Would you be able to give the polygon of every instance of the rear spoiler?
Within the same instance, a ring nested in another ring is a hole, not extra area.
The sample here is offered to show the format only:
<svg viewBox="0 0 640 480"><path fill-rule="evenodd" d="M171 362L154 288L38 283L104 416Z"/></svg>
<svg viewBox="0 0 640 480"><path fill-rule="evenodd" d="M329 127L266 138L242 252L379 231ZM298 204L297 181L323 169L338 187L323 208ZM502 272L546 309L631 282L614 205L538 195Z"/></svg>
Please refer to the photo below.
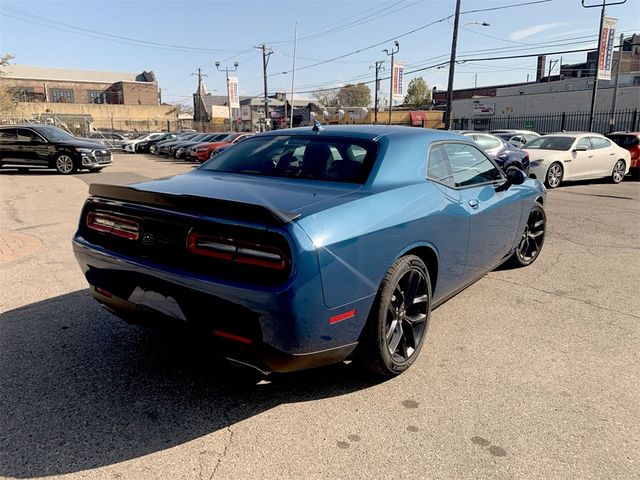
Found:
<svg viewBox="0 0 640 480"><path fill-rule="evenodd" d="M92 197L170 209L188 213L196 213L214 217L255 222L276 226L281 226L289 223L300 216L300 214L280 210L266 206L184 194L174 194L153 192L136 189L132 187L102 184L90 184L89 193Z"/></svg>

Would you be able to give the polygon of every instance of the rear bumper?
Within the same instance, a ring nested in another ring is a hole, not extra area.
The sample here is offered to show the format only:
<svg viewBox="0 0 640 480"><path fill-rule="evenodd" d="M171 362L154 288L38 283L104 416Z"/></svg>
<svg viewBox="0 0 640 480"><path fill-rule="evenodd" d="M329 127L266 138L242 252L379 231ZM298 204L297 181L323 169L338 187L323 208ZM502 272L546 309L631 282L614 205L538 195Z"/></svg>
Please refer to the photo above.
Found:
<svg viewBox="0 0 640 480"><path fill-rule="evenodd" d="M140 324L159 330L186 329L215 344L221 356L252 365L264 371L287 372L321 366L341 361L348 357L355 348L372 300L365 299L340 307L338 312L324 306L319 275L298 285L291 283L277 290L222 282L164 269L156 269L139 261L112 254L90 244L77 234L73 242L74 253L89 283L94 298L108 310L129 323ZM355 310L359 313L347 321L330 324L328 319L346 310Z"/></svg>

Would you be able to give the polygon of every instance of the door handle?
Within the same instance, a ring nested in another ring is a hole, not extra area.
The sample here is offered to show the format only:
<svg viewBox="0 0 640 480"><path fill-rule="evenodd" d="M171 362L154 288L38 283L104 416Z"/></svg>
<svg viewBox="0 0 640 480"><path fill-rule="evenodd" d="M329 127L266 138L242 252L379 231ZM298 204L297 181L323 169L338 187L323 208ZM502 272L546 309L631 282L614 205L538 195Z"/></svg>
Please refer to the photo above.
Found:
<svg viewBox="0 0 640 480"><path fill-rule="evenodd" d="M478 202L477 200L473 199L471 200L469 200L468 203L473 209L478 208L479 203Z"/></svg>
<svg viewBox="0 0 640 480"><path fill-rule="evenodd" d="M608 155L613 156L615 155L615 152L613 152Z"/></svg>

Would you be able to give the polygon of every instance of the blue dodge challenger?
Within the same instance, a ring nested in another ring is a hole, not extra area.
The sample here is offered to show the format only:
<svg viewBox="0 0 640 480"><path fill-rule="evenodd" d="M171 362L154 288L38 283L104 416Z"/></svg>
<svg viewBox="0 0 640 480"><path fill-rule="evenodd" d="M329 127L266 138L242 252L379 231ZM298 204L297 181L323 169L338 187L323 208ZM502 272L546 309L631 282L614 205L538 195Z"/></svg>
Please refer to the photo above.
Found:
<svg viewBox="0 0 640 480"><path fill-rule="evenodd" d="M424 343L431 310L502 263L525 266L537 259L545 240L545 187L516 168L505 173L473 141L459 134L411 127L367 126L320 126L269 132L251 137L186 174L127 186L92 184L73 242L75 255L97 301L125 321L159 327L183 325L214 341L223 356L267 372L288 372L353 359L381 375L393 376L407 369L416 359Z"/></svg>

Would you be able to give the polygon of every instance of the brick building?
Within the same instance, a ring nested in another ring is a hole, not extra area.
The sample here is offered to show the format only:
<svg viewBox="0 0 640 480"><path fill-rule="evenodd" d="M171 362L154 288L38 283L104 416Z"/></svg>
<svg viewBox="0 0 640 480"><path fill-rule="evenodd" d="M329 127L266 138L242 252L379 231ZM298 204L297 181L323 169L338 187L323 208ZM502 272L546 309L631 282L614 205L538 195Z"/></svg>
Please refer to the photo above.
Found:
<svg viewBox="0 0 640 480"><path fill-rule="evenodd" d="M157 81L153 72L131 73L92 71L69 69L40 67L17 65L10 65L3 68L3 76L0 76L0 87L10 89L16 102L31 102L79 104L147 105L159 105L159 95Z"/></svg>

